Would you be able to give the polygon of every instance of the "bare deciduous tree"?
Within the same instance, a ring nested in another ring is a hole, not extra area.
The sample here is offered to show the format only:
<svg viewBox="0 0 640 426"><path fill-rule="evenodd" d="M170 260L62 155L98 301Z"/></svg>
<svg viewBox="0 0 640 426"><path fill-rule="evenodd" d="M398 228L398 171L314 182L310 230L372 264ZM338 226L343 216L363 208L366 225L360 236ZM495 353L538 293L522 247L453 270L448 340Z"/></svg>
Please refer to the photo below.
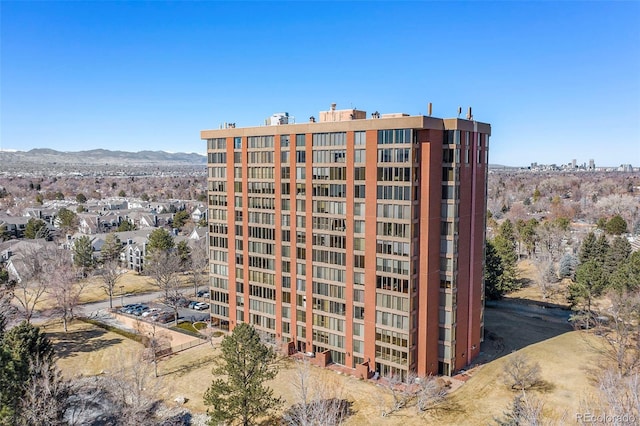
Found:
<svg viewBox="0 0 640 426"><path fill-rule="evenodd" d="M640 419L640 371L636 370L627 376L622 376L614 369L605 369L598 381L598 393L583 401L581 405L581 411L603 419L617 419L616 424L625 425L637 424L637 420ZM593 424L592 418L584 418L578 417L578 424Z"/></svg>
<svg viewBox="0 0 640 426"><path fill-rule="evenodd" d="M514 397L512 404L509 410L505 412L503 417L494 419L499 426L517 426L521 425L534 426L543 425L542 414L543 405L542 401L535 397L527 394L523 391L521 394Z"/></svg>
<svg viewBox="0 0 640 426"><path fill-rule="evenodd" d="M288 409L283 416L284 424L299 426L317 426L321 425L334 426L341 425L350 414L350 402L342 397L342 388L335 382L330 382L319 380L312 375L310 363L306 360L298 362L296 367L295 380L293 384L298 402Z"/></svg>
<svg viewBox="0 0 640 426"><path fill-rule="evenodd" d="M30 363L31 379L21 402L22 410L21 408L22 415L27 424L34 425L46 425L55 426L67 424L63 419L70 390L69 383L64 380L56 366L47 359L42 360L38 356Z"/></svg>
<svg viewBox="0 0 640 426"><path fill-rule="evenodd" d="M554 263L550 261L539 261L535 263L537 279L536 281L541 292L543 299L545 299L557 291L557 285L559 281L554 267Z"/></svg>
<svg viewBox="0 0 640 426"><path fill-rule="evenodd" d="M137 321L136 330L137 328L138 333L146 337L145 344L145 348L142 357L142 359L154 365L154 372L156 379L158 376L158 361L163 352L170 349L171 336L155 323L151 322L152 323Z"/></svg>
<svg viewBox="0 0 640 426"><path fill-rule="evenodd" d="M86 285L86 281L80 281L67 252L60 250L52 261L54 268L50 278L48 290L47 290L55 302L55 312L62 318L64 331L67 332L68 328L68 322L74 318L74 310L78 305L80 301L80 297Z"/></svg>
<svg viewBox="0 0 640 426"><path fill-rule="evenodd" d="M604 324L601 328L601 335L606 343L605 348L605 355L614 362L620 375L626 375L630 374L637 370L640 365L640 290L635 291L615 292L611 292L610 295L612 306L609 311L612 317L608 324Z"/></svg>
<svg viewBox="0 0 640 426"><path fill-rule="evenodd" d="M18 274L16 278L16 284L13 290L13 294L27 322L30 322L39 303L43 301L46 295L49 277L54 270L53 261L56 255L56 249L48 244L41 247L32 246L25 249L18 259L13 262Z"/></svg>
<svg viewBox="0 0 640 426"><path fill-rule="evenodd" d="M143 361L143 354L139 353L137 362L130 363L125 357L114 360L114 365L119 366L116 370L99 377L77 379L72 382L73 386L65 419L72 425L94 424L93 421L100 421L100 424L115 424L127 426L149 426L161 423L155 416L158 402L154 395L157 395L162 385L161 380L152 378L152 365Z"/></svg>
<svg viewBox="0 0 640 426"><path fill-rule="evenodd" d="M148 257L145 266L145 273L152 278L154 285L164 292L164 302L174 310L175 320L177 323L178 315L178 308L183 295L180 291L180 283L178 275L180 268L180 260L176 253L172 251L154 250Z"/></svg>
<svg viewBox="0 0 640 426"><path fill-rule="evenodd" d="M526 390L540 383L541 382L540 367L538 363L532 363L525 354L517 352L511 355L504 368L504 376L505 382L512 390Z"/></svg>
<svg viewBox="0 0 640 426"><path fill-rule="evenodd" d="M388 406L385 402L385 398L380 395L378 399L382 416L387 416L391 414L415 403L416 408L418 412L422 412L432 408L445 400L447 391L444 385L435 378L431 376L425 377L419 377L411 371L404 379L397 375L388 375L382 378L381 382L383 387L392 398L392 405Z"/></svg>
<svg viewBox="0 0 640 426"><path fill-rule="evenodd" d="M209 261L206 242L204 238L195 242L191 251L191 258L189 263L189 267L191 272L191 277L194 287L194 295L197 295L199 287L205 280L204 271L205 273Z"/></svg>
<svg viewBox="0 0 640 426"><path fill-rule="evenodd" d="M445 400L448 391L446 387L436 378L432 376L427 376L429 377L419 379L419 389L417 395L417 407L418 411L425 411L437 405Z"/></svg>
<svg viewBox="0 0 640 426"><path fill-rule="evenodd" d="M110 308L113 308L113 298L116 286L117 283L124 273L117 260L107 260L100 265L96 272L100 279L100 285L101 287L109 297Z"/></svg>

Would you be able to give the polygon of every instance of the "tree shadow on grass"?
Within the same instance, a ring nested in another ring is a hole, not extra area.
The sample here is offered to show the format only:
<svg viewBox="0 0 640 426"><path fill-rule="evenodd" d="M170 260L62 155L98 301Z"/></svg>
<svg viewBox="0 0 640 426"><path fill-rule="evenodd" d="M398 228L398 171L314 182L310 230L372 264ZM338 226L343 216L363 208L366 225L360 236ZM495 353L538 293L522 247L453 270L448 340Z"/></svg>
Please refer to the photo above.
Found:
<svg viewBox="0 0 640 426"><path fill-rule="evenodd" d="M179 377L189 373L202 367L208 364L213 364L219 356L215 354L212 354L198 359L187 365L183 365L179 366L171 371L166 371L159 375L162 376L166 376L175 374Z"/></svg>
<svg viewBox="0 0 640 426"><path fill-rule="evenodd" d="M518 279L518 285L522 288L530 287L534 285L534 281L528 278L522 278Z"/></svg>
<svg viewBox="0 0 640 426"><path fill-rule="evenodd" d="M103 337L108 332L99 328L85 328L87 329L72 330L66 332L47 332L46 335L52 342L58 357L63 358L71 357L80 352L87 353L97 351L104 348L122 343L124 339L119 337L111 338Z"/></svg>
<svg viewBox="0 0 640 426"><path fill-rule="evenodd" d="M453 400L449 394L442 402L430 407L426 410L418 413L418 416L424 420L426 424L438 424L443 417L449 417L453 414L456 413L460 415L466 413L466 409L461 406L461 404ZM411 421L415 421L415 417L409 416L408 420L409 420L408 424L411 424Z"/></svg>
<svg viewBox="0 0 640 426"><path fill-rule="evenodd" d="M544 380L540 380L532 386L531 389L538 391L542 393L549 393L555 390L556 386L554 383Z"/></svg>

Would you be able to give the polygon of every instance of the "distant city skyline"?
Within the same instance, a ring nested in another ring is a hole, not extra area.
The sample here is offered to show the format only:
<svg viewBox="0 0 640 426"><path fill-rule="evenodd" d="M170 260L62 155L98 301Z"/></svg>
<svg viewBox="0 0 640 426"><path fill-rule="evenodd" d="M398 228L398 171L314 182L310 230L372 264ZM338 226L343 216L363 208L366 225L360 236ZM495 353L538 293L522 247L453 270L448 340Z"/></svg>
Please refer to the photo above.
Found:
<svg viewBox="0 0 640 426"><path fill-rule="evenodd" d="M427 104L432 101L434 117L456 117L458 108L472 107L475 120L492 124L489 163L511 166L528 166L532 163L565 164L576 158L579 165L594 158L596 166L640 165L640 2L505 2L495 3L393 2L234 2L0 2L0 150L46 148L67 152L100 148L135 152L145 150L204 153L207 149L199 138L200 129L216 129L224 122L235 122L239 127L260 126L272 113L285 111L303 123L334 102L341 108L357 108L368 112L427 114Z"/></svg>

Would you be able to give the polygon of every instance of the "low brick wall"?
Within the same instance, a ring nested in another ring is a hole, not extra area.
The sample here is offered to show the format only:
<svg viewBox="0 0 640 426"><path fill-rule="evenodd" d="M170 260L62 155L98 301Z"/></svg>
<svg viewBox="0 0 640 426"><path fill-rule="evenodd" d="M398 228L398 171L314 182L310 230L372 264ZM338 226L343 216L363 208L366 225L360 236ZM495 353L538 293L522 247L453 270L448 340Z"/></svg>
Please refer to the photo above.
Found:
<svg viewBox="0 0 640 426"><path fill-rule="evenodd" d="M115 313L116 320L139 333L148 336L154 333L154 325L155 327L155 335L166 341L171 347L172 351L177 351L181 348L188 346L188 344L194 341L204 342L204 339L202 339L172 330L169 329L159 324L145 321L141 319Z"/></svg>

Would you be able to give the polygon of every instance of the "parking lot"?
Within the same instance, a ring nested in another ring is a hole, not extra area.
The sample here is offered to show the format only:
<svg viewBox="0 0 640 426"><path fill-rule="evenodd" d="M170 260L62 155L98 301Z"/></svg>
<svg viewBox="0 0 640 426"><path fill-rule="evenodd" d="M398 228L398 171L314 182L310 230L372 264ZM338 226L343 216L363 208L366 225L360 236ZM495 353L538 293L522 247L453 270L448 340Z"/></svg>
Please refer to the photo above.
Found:
<svg viewBox="0 0 640 426"><path fill-rule="evenodd" d="M138 300L134 303L128 303L124 300L125 305L117 309L118 313L134 316L146 321L166 324L174 321L175 315L173 307L163 304L160 298L154 293L145 298ZM178 321L182 320L194 322L201 321L210 321L208 299L204 297L182 297L180 300L180 305L185 305L178 308ZM208 293L199 292L205 297Z"/></svg>

